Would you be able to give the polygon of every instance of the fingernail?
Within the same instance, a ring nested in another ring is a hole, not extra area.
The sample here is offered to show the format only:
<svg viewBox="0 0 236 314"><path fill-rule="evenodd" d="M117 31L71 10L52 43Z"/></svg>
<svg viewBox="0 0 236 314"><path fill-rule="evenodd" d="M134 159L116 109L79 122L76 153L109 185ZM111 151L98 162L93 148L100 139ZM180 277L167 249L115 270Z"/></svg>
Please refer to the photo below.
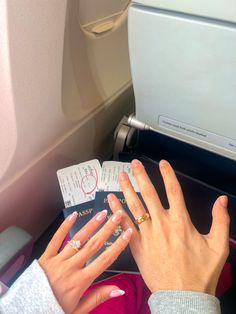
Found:
<svg viewBox="0 0 236 314"><path fill-rule="evenodd" d="M114 194L108 194L108 196L107 197L109 202L113 202L117 199L116 198Z"/></svg>
<svg viewBox="0 0 236 314"><path fill-rule="evenodd" d="M120 296L125 294L125 291L120 289L116 289L118 290L114 290L110 292L110 296L111 298Z"/></svg>
<svg viewBox="0 0 236 314"><path fill-rule="evenodd" d="M165 160L161 160L159 164L161 168L162 166L163 168L169 166L169 163Z"/></svg>
<svg viewBox="0 0 236 314"><path fill-rule="evenodd" d="M228 204L228 197L225 195L220 196L220 200L219 198L221 206L226 208Z"/></svg>
<svg viewBox="0 0 236 314"><path fill-rule="evenodd" d="M133 168L137 168L141 166L142 164L139 160L135 159L133 160L132 160L131 164Z"/></svg>
<svg viewBox="0 0 236 314"><path fill-rule="evenodd" d="M121 172L119 175L119 180L122 181L128 180L127 179L127 174L125 172Z"/></svg>
<svg viewBox="0 0 236 314"><path fill-rule="evenodd" d="M114 214L112 218L112 222L118 222L119 221L121 216L122 216L122 211L121 210L117 210Z"/></svg>
<svg viewBox="0 0 236 314"><path fill-rule="evenodd" d="M129 228L123 233L122 237L123 239L128 241L131 237L133 230L132 228Z"/></svg>
<svg viewBox="0 0 236 314"><path fill-rule="evenodd" d="M107 210L104 210L99 213L97 215L95 219L97 220L95 221L102 221L107 215Z"/></svg>
<svg viewBox="0 0 236 314"><path fill-rule="evenodd" d="M79 212L75 211L69 216L68 220L71 221L76 219L78 215L78 213Z"/></svg>

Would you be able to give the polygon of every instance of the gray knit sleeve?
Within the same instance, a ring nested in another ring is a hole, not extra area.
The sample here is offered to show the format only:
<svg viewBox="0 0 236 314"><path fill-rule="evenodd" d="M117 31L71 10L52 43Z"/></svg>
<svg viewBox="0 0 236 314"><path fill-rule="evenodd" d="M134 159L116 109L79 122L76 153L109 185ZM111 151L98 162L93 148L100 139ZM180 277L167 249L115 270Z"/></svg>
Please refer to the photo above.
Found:
<svg viewBox="0 0 236 314"><path fill-rule="evenodd" d="M39 314L43 313L52 314L65 314L55 297L45 274L43 270L40 266L36 260L35 260L15 282L11 287L0 299L0 313L3 314L35 314L35 313Z"/></svg>
<svg viewBox="0 0 236 314"><path fill-rule="evenodd" d="M148 301L149 306L152 314L173 314L171 313L180 314L189 314L193 313L202 314L221 314L220 304L219 300L215 297L211 295L203 293L197 292L186 291L164 290L156 292L151 295Z"/></svg>

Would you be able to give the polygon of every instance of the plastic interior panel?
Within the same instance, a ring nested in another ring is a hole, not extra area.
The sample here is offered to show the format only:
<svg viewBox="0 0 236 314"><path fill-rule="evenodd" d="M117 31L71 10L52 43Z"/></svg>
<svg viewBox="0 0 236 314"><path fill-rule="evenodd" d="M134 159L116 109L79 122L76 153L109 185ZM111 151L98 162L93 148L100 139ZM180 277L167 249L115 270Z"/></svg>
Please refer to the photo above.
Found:
<svg viewBox="0 0 236 314"><path fill-rule="evenodd" d="M88 37L80 26L80 21L77 12L79 0L46 1L36 0L32 1L2 0L0 4L0 69L0 92L1 96L0 111L0 138L1 142L0 167L0 232L11 225L16 225L28 231L36 239L55 218L63 206L62 199L56 176L58 169L96 157L103 159L107 158L112 154L113 131L123 115L133 110L133 93L129 65L127 30L127 9L110 33L92 38ZM101 11L106 16L105 0L100 2Z"/></svg>
<svg viewBox="0 0 236 314"><path fill-rule="evenodd" d="M228 1L220 0L191 0L187 1L179 0L134 0L131 2L146 6L179 12L187 13L188 14L209 17L215 19L217 19L234 22L236 21L236 4L235 0L226 0Z"/></svg>
<svg viewBox="0 0 236 314"><path fill-rule="evenodd" d="M235 122L236 110L235 104L236 94L236 29L234 24L212 21L204 19L137 6L131 6L129 12L129 44L132 74L136 103L136 115L138 119L148 124L159 132L198 146L236 160L236 126ZM179 129L186 126L190 128L195 128L195 132L184 132ZM163 117L171 120L172 128L162 123ZM203 137L195 133L205 133ZM174 128L175 120L178 125Z"/></svg>

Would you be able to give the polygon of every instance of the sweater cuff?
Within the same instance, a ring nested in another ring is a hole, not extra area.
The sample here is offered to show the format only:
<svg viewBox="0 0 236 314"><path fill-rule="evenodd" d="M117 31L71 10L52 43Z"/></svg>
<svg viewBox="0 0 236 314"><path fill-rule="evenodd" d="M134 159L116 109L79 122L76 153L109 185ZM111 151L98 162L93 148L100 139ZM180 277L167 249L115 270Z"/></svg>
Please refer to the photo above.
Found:
<svg viewBox="0 0 236 314"><path fill-rule="evenodd" d="M206 314L204 313L213 314L221 314L220 304L219 300L215 296L204 293L198 292L187 291L165 290L160 291L156 292L151 295L148 301L149 306L152 314L156 314L160 313L165 314L171 313L180 314L187 314L191 313Z"/></svg>
<svg viewBox="0 0 236 314"><path fill-rule="evenodd" d="M33 313L40 313L60 314L64 314L64 312L53 293L53 292L46 276L43 270L36 259L24 272L15 282L11 287L1 298L0 307L3 311L3 313L8 313L15 314L22 313L26 314Z"/></svg>

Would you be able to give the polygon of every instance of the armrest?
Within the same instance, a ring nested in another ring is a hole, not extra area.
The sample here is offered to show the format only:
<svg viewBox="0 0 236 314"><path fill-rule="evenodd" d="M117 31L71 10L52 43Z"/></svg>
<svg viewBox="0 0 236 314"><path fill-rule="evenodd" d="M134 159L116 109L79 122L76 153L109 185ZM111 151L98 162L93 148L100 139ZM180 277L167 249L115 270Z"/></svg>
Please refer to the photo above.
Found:
<svg viewBox="0 0 236 314"><path fill-rule="evenodd" d="M3 283L7 284L14 275L23 265L30 255L32 251L33 243L33 239L31 235L22 229L15 226L11 226L0 233L0 279Z"/></svg>

